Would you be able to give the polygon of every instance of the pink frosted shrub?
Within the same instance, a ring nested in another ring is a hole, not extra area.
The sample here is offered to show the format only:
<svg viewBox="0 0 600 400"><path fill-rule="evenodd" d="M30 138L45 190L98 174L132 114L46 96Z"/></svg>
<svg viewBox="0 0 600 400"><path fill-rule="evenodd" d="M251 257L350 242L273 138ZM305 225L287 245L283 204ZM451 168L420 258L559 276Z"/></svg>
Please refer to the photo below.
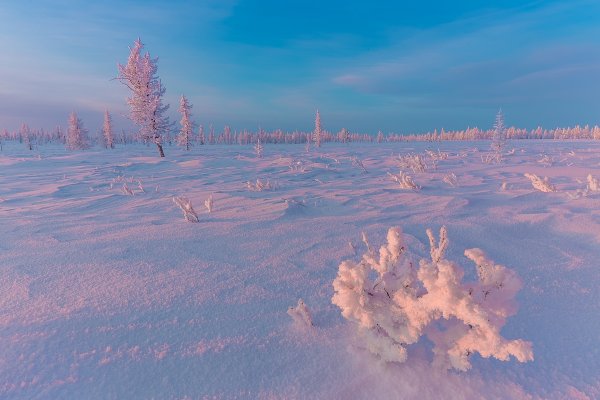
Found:
<svg viewBox="0 0 600 400"><path fill-rule="evenodd" d="M460 266L444 258L448 243L446 227L441 227L439 244L428 229L431 259L421 259L417 270L405 255L406 251L400 228L389 228L387 236L387 244L382 246L377 254L363 237L368 249L358 263L348 260L342 262L333 285L335 293L331 301L340 308L344 317L356 324L367 349L385 361L392 362L404 362L407 357L407 346L418 342L423 334L433 342L434 365L448 369L453 368L463 371L470 369L469 357L476 352L483 357L494 357L505 362L511 355L521 362L533 360L532 344L522 340L506 340L499 333L507 318L517 312L517 305L513 298L521 287L521 281L513 271L488 259L481 249L467 249L464 255L477 265L478 282L462 283L464 272ZM368 278L374 273L376 280Z"/></svg>

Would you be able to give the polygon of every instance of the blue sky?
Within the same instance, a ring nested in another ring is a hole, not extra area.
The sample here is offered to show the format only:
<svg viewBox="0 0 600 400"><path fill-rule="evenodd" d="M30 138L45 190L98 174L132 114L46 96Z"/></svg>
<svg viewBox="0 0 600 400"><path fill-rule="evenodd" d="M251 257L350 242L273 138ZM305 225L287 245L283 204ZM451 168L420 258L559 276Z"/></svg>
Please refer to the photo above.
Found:
<svg viewBox="0 0 600 400"><path fill-rule="evenodd" d="M199 124L254 129L311 129L317 107L320 111L324 127L335 132L343 127L362 132L421 132L436 128L461 129L468 126L491 127L497 108L504 109L507 124L531 128L539 125L550 127L583 124L600 124L600 2L587 0L559 1L435 1L423 2L336 0L330 1L295 0L115 1L46 1L4 0L0 5L0 128L16 129L23 121L35 128L65 126L69 111L77 110L90 132L99 130L104 108L112 111L118 127L125 126L127 90L114 80L117 63L127 60L128 48L137 37L141 37L151 55L160 57L159 70L175 120L178 97L184 92L194 105L194 117Z"/></svg>

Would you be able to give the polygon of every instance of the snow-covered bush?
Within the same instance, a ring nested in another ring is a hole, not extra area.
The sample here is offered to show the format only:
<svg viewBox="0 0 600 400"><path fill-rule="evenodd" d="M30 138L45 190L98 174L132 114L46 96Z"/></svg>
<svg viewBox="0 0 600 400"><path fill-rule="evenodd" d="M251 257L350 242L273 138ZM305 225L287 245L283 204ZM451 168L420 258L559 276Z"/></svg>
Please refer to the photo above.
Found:
<svg viewBox="0 0 600 400"><path fill-rule="evenodd" d="M590 174L588 174L587 179L587 189L590 191L600 191L600 181L596 178L594 177Z"/></svg>
<svg viewBox="0 0 600 400"><path fill-rule="evenodd" d="M123 194L133 196L134 194L133 190L128 187L127 183L123 183L122 190Z"/></svg>
<svg viewBox="0 0 600 400"><path fill-rule="evenodd" d="M444 182L453 187L459 186L458 185L458 181L457 177L454 173L450 173L446 175L445 175L443 179Z"/></svg>
<svg viewBox="0 0 600 400"><path fill-rule="evenodd" d="M183 213L185 219L189 222L199 222L199 218L194 210L190 200L184 197L173 197L173 202L179 206Z"/></svg>
<svg viewBox="0 0 600 400"><path fill-rule="evenodd" d="M528 178L531 182L533 187L537 190L543 192L556 192L556 187L550 183L547 177L543 179L534 174L525 173L524 176Z"/></svg>
<svg viewBox="0 0 600 400"><path fill-rule="evenodd" d="M296 307L289 307L287 311L288 315L290 315L296 324L307 327L312 327L313 325L312 317L310 311L302 299L299 299Z"/></svg>
<svg viewBox="0 0 600 400"><path fill-rule="evenodd" d="M425 172L426 168L425 162L422 156L418 154L407 154L405 155L400 155L398 161L399 161L399 165L401 169L410 169L414 173Z"/></svg>
<svg viewBox="0 0 600 400"><path fill-rule="evenodd" d="M398 174L393 174L388 172L388 176L394 181L398 183L401 189L415 190L419 190L420 188L413 180L411 176L402 171Z"/></svg>
<svg viewBox="0 0 600 400"><path fill-rule="evenodd" d="M426 230L430 243L430 259L420 259L418 270L414 268L407 251L400 228L394 227L387 232L387 244L380 247L378 254L362 235L368 250L359 262L345 260L340 264L338 274L333 283L334 293L332 303L338 306L346 319L356 324L365 347L386 362L404 362L407 358L407 346L417 343L423 335L433 342L434 365L448 369L453 368L463 371L470 369L469 357L476 352L485 358L492 357L505 361L512 355L520 362L533 360L532 344L521 339L509 340L502 337L500 331L508 317L516 313L517 307L514 297L521 287L521 282L515 272L488 259L481 249L467 249L464 254L476 264L478 281L463 283L464 271L458 264L444 258L448 242L446 227L442 227L438 244L431 230Z"/></svg>
<svg viewBox="0 0 600 400"><path fill-rule="evenodd" d="M251 182L252 181L247 181L246 184L247 189L251 191L267 191L274 190L278 187L277 186L276 184L272 183L268 179L264 181L259 179L257 179L255 183Z"/></svg>
<svg viewBox="0 0 600 400"><path fill-rule="evenodd" d="M540 159L536 161L546 167L550 167L553 165L554 161L552 157L546 154L541 154L539 155Z"/></svg>
<svg viewBox="0 0 600 400"><path fill-rule="evenodd" d="M352 165L355 167L360 168L363 173L367 173L368 172L363 163L358 157L353 156L351 159Z"/></svg>
<svg viewBox="0 0 600 400"><path fill-rule="evenodd" d="M212 194L205 200L204 204L208 212L211 213L213 209L214 205L214 202Z"/></svg>

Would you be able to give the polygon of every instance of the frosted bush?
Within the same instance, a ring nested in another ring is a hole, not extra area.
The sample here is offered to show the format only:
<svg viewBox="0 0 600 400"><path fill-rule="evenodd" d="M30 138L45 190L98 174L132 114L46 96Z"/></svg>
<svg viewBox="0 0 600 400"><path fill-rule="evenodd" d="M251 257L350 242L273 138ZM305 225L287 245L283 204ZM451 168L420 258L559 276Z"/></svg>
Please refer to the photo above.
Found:
<svg viewBox="0 0 600 400"><path fill-rule="evenodd" d="M184 197L173 197L173 202L179 206L183 213L185 220L189 222L199 222L199 218L194 210L190 200Z"/></svg>
<svg viewBox="0 0 600 400"><path fill-rule="evenodd" d="M502 337L500 331L508 317L516 313L517 307L514 297L521 287L521 281L513 271L488 259L481 249L469 249L463 254L476 264L478 281L463 283L464 270L458 265L444 257L448 245L447 230L442 226L438 243L431 231L427 230L430 243L430 259L420 259L418 270L414 268L406 249L400 228L394 227L387 232L387 244L381 246L378 253L371 247L363 234L367 250L358 263L347 259L340 264L338 274L333 283L334 293L331 302L339 307L344 318L356 324L365 347L386 362L404 362L407 358L407 347L418 342L423 335L433 342L434 365L447 369L468 370L471 366L469 359L472 354L479 353L483 358L493 357L506 362L512 356L521 362L533 360L532 344L521 339L509 340Z"/></svg>
<svg viewBox="0 0 600 400"><path fill-rule="evenodd" d="M267 191L274 190L276 189L276 185L270 182L268 179L264 181L259 179L257 179L255 183L253 182L247 181L246 184L247 189L251 191Z"/></svg>
<svg viewBox="0 0 600 400"><path fill-rule="evenodd" d="M404 155L399 155L399 165L401 169L410 169L414 173L425 172L426 168L425 162L422 156L418 154L408 154Z"/></svg>
<svg viewBox="0 0 600 400"><path fill-rule="evenodd" d="M313 325L312 317L310 311L302 299L299 299L296 307L289 307L287 313L291 316L295 323L301 326L312 327Z"/></svg>
<svg viewBox="0 0 600 400"><path fill-rule="evenodd" d="M588 174L587 179L587 187L589 191L594 191L592 192L600 191L600 181L596 178L594 177L590 174Z"/></svg>
<svg viewBox="0 0 600 400"><path fill-rule="evenodd" d="M528 178L531 182L533 187L537 190L543 192L555 192L556 190L555 186L550 183L547 177L543 179L534 174L525 173L524 176Z"/></svg>
<svg viewBox="0 0 600 400"><path fill-rule="evenodd" d="M445 175L443 179L444 182L453 187L459 186L458 185L458 181L457 177L454 173L450 173L446 175Z"/></svg>
<svg viewBox="0 0 600 400"><path fill-rule="evenodd" d="M550 167L553 165L554 161L551 156L544 154L540 154L540 158L537 162L542 165L546 167Z"/></svg>
<svg viewBox="0 0 600 400"><path fill-rule="evenodd" d="M392 180L398 183L401 189L415 190L419 190L420 188L413 180L411 176L402 171L398 174L393 174L388 172L388 174Z"/></svg>
<svg viewBox="0 0 600 400"><path fill-rule="evenodd" d="M133 196L134 194L134 192L128 187L127 183L123 183L122 190L123 194Z"/></svg>
<svg viewBox="0 0 600 400"><path fill-rule="evenodd" d="M212 194L205 200L204 204L208 212L211 213L213 209L214 205L214 202Z"/></svg>
<svg viewBox="0 0 600 400"><path fill-rule="evenodd" d="M367 173L368 172L364 165L362 161L356 157L352 157L352 165L356 167L360 168L363 173Z"/></svg>

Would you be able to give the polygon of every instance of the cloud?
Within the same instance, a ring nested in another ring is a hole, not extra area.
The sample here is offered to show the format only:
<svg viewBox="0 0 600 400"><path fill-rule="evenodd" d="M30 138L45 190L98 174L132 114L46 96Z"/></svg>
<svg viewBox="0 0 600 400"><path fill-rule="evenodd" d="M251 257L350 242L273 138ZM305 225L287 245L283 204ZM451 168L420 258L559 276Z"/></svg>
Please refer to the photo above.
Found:
<svg viewBox="0 0 600 400"><path fill-rule="evenodd" d="M577 7L586 4L590 7L586 12L600 12L600 7L586 2L555 4L522 12L486 14L446 24L398 38L395 46L366 53L347 66L334 71L331 78L333 84L349 88L368 95L413 99L403 104L408 107L428 108L449 107L485 107L507 102L514 106L564 97L574 92L578 93L576 101L591 101L600 88L598 77L600 73L600 46L593 38L600 36L600 28L571 17Z"/></svg>

